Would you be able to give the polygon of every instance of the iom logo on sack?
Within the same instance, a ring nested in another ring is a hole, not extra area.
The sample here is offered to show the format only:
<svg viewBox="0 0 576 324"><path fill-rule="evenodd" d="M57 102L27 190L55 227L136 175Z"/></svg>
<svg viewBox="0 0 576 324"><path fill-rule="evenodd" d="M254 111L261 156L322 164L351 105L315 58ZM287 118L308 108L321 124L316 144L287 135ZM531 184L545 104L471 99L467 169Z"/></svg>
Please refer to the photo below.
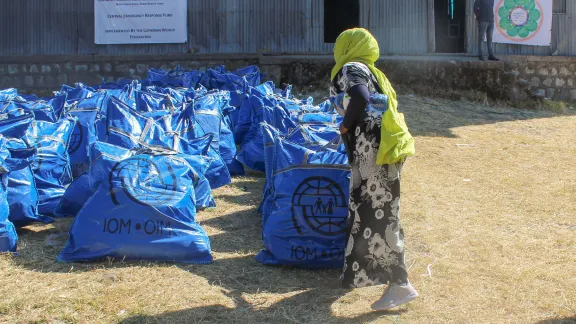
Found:
<svg viewBox="0 0 576 324"><path fill-rule="evenodd" d="M292 204L293 222L298 233L302 236L301 224L297 220L302 220L307 224L310 229L319 234L326 236L336 236L346 232L346 223L348 212L347 201L343 191L337 183L327 177L307 177L297 188L293 195Z"/></svg>
<svg viewBox="0 0 576 324"><path fill-rule="evenodd" d="M71 135L68 151L69 154L72 154L76 152L80 147L83 141L84 132L83 128L80 123L81 122L76 122L76 124L73 131Z"/></svg>
<svg viewBox="0 0 576 324"><path fill-rule="evenodd" d="M129 198L136 203L147 206L160 206L173 205L182 199L183 194L177 190L178 185L177 180L172 170L171 166L161 161L155 162L150 159L141 157L135 157L124 160L115 165L110 174L110 183L111 197L114 204L118 205L119 203L115 194L114 189L120 186Z"/></svg>

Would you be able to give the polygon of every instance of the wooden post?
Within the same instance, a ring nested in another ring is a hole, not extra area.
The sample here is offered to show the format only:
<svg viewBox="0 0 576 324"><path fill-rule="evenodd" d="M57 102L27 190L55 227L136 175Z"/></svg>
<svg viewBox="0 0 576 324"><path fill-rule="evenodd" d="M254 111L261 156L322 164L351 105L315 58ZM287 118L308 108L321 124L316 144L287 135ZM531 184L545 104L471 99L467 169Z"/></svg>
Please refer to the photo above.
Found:
<svg viewBox="0 0 576 324"><path fill-rule="evenodd" d="M435 0L428 0L428 52L431 53L435 53L436 51L435 29L435 6L434 4Z"/></svg>

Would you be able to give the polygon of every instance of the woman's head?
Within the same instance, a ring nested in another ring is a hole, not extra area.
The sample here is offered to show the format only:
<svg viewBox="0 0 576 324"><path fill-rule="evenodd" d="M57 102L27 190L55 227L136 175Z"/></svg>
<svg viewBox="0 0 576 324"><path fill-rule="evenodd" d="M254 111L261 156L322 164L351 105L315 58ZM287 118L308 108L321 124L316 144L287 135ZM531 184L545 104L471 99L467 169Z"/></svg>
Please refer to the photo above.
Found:
<svg viewBox="0 0 576 324"><path fill-rule="evenodd" d="M336 62L335 73L333 72L332 79L336 74L347 62L359 62L367 64L373 64L379 59L380 52L377 40L372 35L368 30L361 28L356 28L352 29L349 29L340 34L336 41L334 48L334 58Z"/></svg>

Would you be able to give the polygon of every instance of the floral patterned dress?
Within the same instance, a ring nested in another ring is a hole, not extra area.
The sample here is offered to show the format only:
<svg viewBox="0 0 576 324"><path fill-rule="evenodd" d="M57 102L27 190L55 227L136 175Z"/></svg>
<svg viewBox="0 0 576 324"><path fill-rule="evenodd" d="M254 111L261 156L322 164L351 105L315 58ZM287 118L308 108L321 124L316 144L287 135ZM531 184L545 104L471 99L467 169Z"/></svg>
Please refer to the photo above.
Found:
<svg viewBox="0 0 576 324"><path fill-rule="evenodd" d="M382 284L397 283L402 284L407 282L407 272L405 266L404 243L404 235L400 222L400 178L402 167L401 163L390 165L377 165L376 161L381 135L382 112L367 108L362 121L352 129L354 141L354 160L351 164L350 198L348 219L350 227L345 254L345 261L341 283L346 288L357 288ZM367 67L360 63L347 63L332 82L331 95L346 92L355 85L362 84L367 86L371 94L377 92L378 87L376 79Z"/></svg>

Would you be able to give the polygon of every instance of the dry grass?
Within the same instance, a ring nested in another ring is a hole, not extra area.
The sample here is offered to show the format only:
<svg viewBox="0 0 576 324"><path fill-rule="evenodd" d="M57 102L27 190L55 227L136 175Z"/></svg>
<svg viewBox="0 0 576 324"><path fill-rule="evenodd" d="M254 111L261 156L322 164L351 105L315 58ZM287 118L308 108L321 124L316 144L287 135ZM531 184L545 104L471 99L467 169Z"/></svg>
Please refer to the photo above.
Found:
<svg viewBox="0 0 576 324"><path fill-rule="evenodd" d="M260 220L255 211L264 179L257 176L235 179L234 184L217 191L219 208L201 213L198 218L211 236L216 261L213 265L197 266L166 264L111 262L67 265L56 262L55 257L63 245L70 220L59 221L55 225L33 226L20 232L20 257L0 256L0 321L15 323L21 322L138 323L146 322L239 323L568 323L576 320L576 116L556 116L548 112L489 107L477 104L402 95L401 104L413 132L417 137L418 155L407 162L403 180L403 219L406 235L411 280L420 292L421 298L395 312L375 314L369 311L369 303L378 297L381 288L361 289L349 292L337 288L338 271L313 271L261 266L253 260L260 247Z"/></svg>

